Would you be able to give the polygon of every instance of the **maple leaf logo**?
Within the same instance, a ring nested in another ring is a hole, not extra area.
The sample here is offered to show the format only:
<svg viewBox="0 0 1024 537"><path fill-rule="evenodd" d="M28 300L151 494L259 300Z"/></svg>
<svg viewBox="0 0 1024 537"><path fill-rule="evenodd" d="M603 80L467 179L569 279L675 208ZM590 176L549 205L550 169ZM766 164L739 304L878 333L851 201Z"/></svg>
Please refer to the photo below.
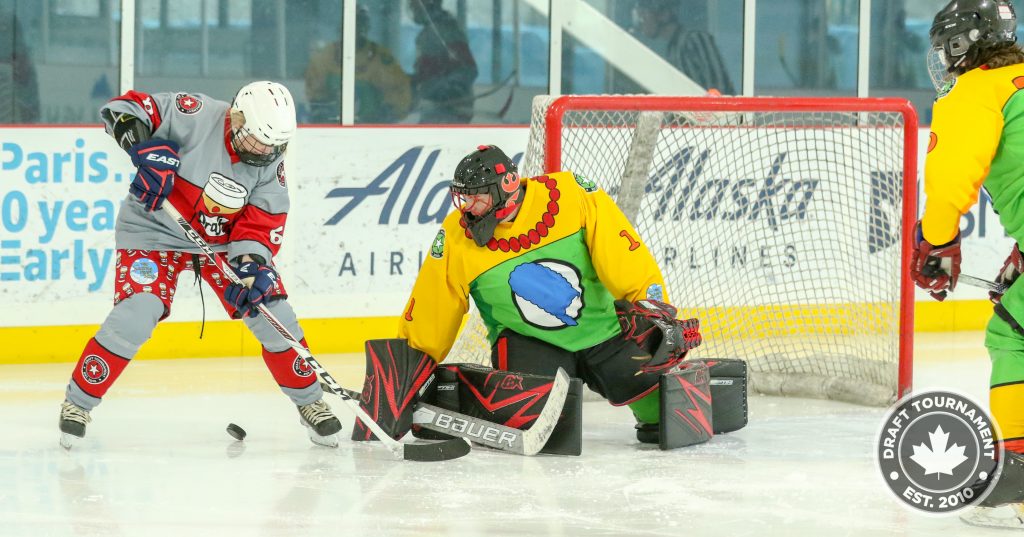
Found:
<svg viewBox="0 0 1024 537"><path fill-rule="evenodd" d="M930 447L923 444L913 446L913 455L909 458L925 470L925 475L936 474L936 478L941 478L941 474L947 474L952 475L952 471L968 458L964 454L965 447L954 444L947 449L949 434L943 431L940 424L934 432L929 433Z"/></svg>

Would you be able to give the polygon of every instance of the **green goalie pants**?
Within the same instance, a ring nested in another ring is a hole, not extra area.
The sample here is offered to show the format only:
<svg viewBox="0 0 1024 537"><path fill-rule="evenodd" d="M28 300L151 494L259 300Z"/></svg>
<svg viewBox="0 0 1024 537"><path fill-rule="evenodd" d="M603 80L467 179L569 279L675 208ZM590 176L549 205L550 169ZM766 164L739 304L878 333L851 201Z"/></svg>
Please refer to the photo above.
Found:
<svg viewBox="0 0 1024 537"><path fill-rule="evenodd" d="M992 414L1000 429L1000 438L1006 450L1024 453L1024 333L1021 327L1024 323L1024 284L1011 286L1002 299L1003 312L994 313L987 326L985 344L991 360L990 393L990 407Z"/></svg>

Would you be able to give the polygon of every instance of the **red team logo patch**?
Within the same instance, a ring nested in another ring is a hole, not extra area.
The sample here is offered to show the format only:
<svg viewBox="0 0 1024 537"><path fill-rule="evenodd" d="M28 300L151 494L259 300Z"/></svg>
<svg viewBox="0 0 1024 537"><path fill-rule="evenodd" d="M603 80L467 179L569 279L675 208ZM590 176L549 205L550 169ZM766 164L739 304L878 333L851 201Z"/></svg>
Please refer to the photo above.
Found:
<svg viewBox="0 0 1024 537"><path fill-rule="evenodd" d="M203 102L196 97L186 93L180 93L176 95L175 100L176 106L179 111L184 114L195 114L202 108Z"/></svg>
<svg viewBox="0 0 1024 537"><path fill-rule="evenodd" d="M284 163L283 161L279 163L276 172L277 178L281 186L284 187L286 186L286 180Z"/></svg>
<svg viewBox="0 0 1024 537"><path fill-rule="evenodd" d="M306 361L302 358L297 356L294 361L292 366L294 373L300 377L308 377L312 375L313 371Z"/></svg>
<svg viewBox="0 0 1024 537"><path fill-rule="evenodd" d="M110 370L108 364L100 357L96 355L89 355L83 361L81 372L84 380L90 384L100 384L106 380L109 375Z"/></svg>

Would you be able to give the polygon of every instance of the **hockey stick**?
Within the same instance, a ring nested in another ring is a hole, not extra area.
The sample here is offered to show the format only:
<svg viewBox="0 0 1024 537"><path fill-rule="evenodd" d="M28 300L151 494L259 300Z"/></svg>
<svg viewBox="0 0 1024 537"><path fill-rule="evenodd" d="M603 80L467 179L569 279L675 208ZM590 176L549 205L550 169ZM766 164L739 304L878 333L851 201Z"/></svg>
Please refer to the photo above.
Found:
<svg viewBox="0 0 1024 537"><path fill-rule="evenodd" d="M1008 286L1004 284L983 279L964 274L960 274L958 278L958 283L964 283L968 285L992 291L1000 294L1005 293Z"/></svg>
<svg viewBox="0 0 1024 537"><path fill-rule="evenodd" d="M351 397L347 395L335 380L312 355L269 310L264 304L260 304L257 309L269 323L327 384L333 393L340 396L347 406L382 442L393 454L406 460L421 461L439 461L453 459L466 455L470 449L470 444L460 439L455 439L429 444L403 444L386 435L380 427ZM168 201L163 204L163 209L177 224L194 244L202 250L204 254L232 283L241 284L240 280L231 268L225 266L225 261L218 257L209 245L191 225Z"/></svg>
<svg viewBox="0 0 1024 537"><path fill-rule="evenodd" d="M538 453L548 441L561 414L567 396L570 380L564 369L558 368L546 403L530 428L525 430L514 428L421 402L416 405L413 416L413 423L428 429L465 439L489 447L522 455L532 456ZM350 398L358 400L362 395L351 390L343 389L344 393ZM325 391L329 391L322 382Z"/></svg>

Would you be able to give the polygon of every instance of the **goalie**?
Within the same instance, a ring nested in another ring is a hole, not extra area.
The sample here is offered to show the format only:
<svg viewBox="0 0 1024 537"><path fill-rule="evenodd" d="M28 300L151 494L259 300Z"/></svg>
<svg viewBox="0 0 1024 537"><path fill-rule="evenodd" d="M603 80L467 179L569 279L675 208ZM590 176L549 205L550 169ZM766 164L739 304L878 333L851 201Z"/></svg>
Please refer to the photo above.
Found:
<svg viewBox="0 0 1024 537"><path fill-rule="evenodd" d="M399 325L399 338L439 362L448 356L472 296L488 329L494 370L469 366L443 366L437 370L437 404L519 428L529 425L529 393L541 394L559 366L616 406L628 405L636 419L636 436L640 442L659 443L663 449L706 441L712 434L708 365L701 362L682 362L688 351L701 344L698 319L676 320L676 309L667 303L662 275L651 253L613 200L589 180L567 171L521 180L515 164L496 146L481 146L459 162L451 184L452 201L458 210L447 216L424 261ZM579 418L570 410L565 413L545 452L578 453ZM582 387L577 380L566 405L578 404ZM666 425L665 414L676 410L683 419ZM423 371L422 363L407 367L411 376ZM374 375L369 366L364 403ZM452 395L457 386L464 393Z"/></svg>

